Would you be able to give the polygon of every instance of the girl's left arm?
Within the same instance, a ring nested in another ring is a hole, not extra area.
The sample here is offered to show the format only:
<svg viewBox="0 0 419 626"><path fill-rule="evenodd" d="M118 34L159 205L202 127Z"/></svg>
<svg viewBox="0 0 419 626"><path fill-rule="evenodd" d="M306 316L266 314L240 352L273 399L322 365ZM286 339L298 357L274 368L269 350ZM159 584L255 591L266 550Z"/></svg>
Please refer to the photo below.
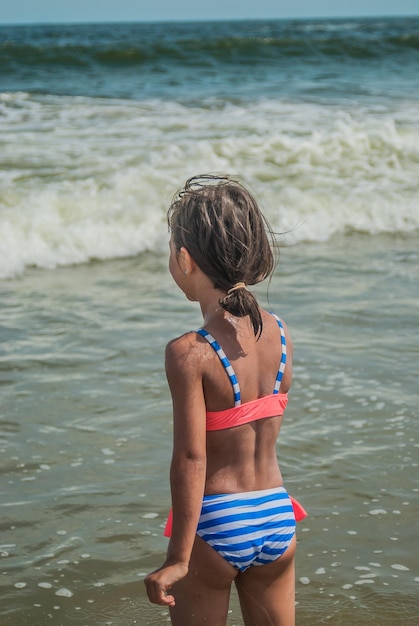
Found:
<svg viewBox="0 0 419 626"><path fill-rule="evenodd" d="M151 602L164 605L174 605L174 596L166 594L174 584L188 573L189 561L195 539L197 526L202 505L205 484L206 468L206 413L202 381L202 361L199 356L200 347L195 337L187 334L169 343L166 349L166 373L172 397L173 407L174 434L173 453L170 472L173 516L173 524L172 533L165 562L160 568L148 576L145 580L148 595Z"/></svg>

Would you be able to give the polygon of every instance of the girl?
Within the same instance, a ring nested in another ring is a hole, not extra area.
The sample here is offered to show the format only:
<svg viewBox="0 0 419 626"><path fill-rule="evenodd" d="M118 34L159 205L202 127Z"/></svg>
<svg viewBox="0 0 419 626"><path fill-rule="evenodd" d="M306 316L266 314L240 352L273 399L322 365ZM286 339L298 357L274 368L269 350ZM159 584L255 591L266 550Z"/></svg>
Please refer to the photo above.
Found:
<svg viewBox="0 0 419 626"><path fill-rule="evenodd" d="M277 460L276 445L292 377L292 344L285 325L280 319L260 308L248 287L264 280L274 269L274 259L268 234L273 237L252 195L239 183L228 178L203 176L190 179L171 205L168 216L171 235L169 268L174 280L189 300L199 302L203 317L203 327L170 341L166 349L166 373L173 401L174 443L170 474L172 499L173 526L165 563L144 580L150 602L169 607L172 624L176 626L222 626L226 624L231 585L234 580L240 601L244 622L248 626L292 626L294 622L294 594L295 516L292 503L285 489Z"/></svg>

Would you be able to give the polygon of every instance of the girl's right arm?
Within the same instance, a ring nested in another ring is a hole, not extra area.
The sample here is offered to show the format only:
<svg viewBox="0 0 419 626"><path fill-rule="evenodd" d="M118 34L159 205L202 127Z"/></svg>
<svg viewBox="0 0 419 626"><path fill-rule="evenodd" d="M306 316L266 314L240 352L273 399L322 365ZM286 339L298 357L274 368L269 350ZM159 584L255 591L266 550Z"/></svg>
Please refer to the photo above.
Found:
<svg viewBox="0 0 419 626"><path fill-rule="evenodd" d="M201 361L199 354L199 347L193 335L187 334L169 343L166 349L166 373L172 397L174 438L173 451L170 474L173 512L173 524L172 533L165 562L159 569L148 576L145 581L149 598L153 602L160 604L174 605L173 595L166 595L171 586L187 574L201 508L205 484L206 468L206 413L202 382Z"/></svg>

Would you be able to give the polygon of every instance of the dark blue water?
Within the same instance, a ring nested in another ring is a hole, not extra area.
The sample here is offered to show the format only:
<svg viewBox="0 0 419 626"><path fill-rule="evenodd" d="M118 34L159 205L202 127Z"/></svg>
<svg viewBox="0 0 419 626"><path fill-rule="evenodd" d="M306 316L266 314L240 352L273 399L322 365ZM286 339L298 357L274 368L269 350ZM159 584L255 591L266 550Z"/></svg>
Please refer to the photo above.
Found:
<svg viewBox="0 0 419 626"><path fill-rule="evenodd" d="M4 26L0 28L0 91L24 91L64 95L81 95L140 99L157 97L186 101L206 97L216 97L230 100L288 96L293 98L318 100L354 97L362 99L419 95L419 18L288 21L258 21L134 24Z"/></svg>

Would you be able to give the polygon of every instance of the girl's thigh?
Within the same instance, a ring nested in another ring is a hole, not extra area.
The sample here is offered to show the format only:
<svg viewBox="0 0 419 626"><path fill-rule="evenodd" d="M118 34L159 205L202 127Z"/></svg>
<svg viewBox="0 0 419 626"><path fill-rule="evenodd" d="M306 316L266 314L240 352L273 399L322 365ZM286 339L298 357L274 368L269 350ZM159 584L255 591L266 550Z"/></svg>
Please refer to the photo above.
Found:
<svg viewBox="0 0 419 626"><path fill-rule="evenodd" d="M296 538L295 536L284 554L277 560L265 565L249 567L245 572L239 573L235 580L245 625L250 626L294 626L295 622L295 560Z"/></svg>
<svg viewBox="0 0 419 626"><path fill-rule="evenodd" d="M237 575L237 571L211 547L206 544L204 540L197 536L195 540L190 562L188 575L183 579L175 584L171 592L175 598L176 605L170 608L171 621L173 626L225 626L227 618L230 595L231 585Z"/></svg>

